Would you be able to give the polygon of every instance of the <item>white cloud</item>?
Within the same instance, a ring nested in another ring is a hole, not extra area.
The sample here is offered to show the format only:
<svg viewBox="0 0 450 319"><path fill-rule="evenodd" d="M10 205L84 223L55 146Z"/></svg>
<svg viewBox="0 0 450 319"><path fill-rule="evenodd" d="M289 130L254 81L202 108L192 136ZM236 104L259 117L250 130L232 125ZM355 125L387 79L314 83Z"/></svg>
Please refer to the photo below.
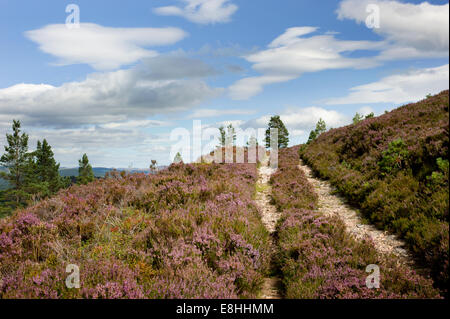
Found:
<svg viewBox="0 0 450 319"><path fill-rule="evenodd" d="M306 132L303 130L299 130L295 129L289 132L290 134L290 136L303 136Z"/></svg>
<svg viewBox="0 0 450 319"><path fill-rule="evenodd" d="M245 124L245 121L241 120L227 120L223 121L216 123L216 127L225 126L225 127L231 125L236 128L240 127Z"/></svg>
<svg viewBox="0 0 450 319"><path fill-rule="evenodd" d="M201 78L213 74L214 71L202 62L198 60L181 57L156 57L145 61L132 69L103 73L90 74L84 81L66 83L60 86L55 86L40 84L20 84L0 90L0 116L20 119L28 126L67 128L85 125L99 125L111 123L145 119L150 116L180 111L186 111L210 98L215 97L221 93L221 89L209 87Z"/></svg>
<svg viewBox="0 0 450 319"><path fill-rule="evenodd" d="M172 123L164 121L150 120L131 120L133 121L121 122L114 122L101 125L102 128L112 129L123 128L138 128L159 127L164 127L172 125Z"/></svg>
<svg viewBox="0 0 450 319"><path fill-rule="evenodd" d="M315 32L318 29L314 27L297 27L288 29L287 28L286 32L274 40L268 45L268 49L251 54L245 57L247 61L253 64L253 69L262 74L261 76L249 77L240 80L229 87L229 94L234 99L247 99L261 92L265 85L284 82L292 80L307 72L317 72L322 70L352 68L357 69L374 67L379 64L371 58L353 58L345 56L350 52L361 50L377 50L381 49L383 44L381 42L359 41L352 41L338 40L332 34L318 35L312 36L307 38L302 36Z"/></svg>
<svg viewBox="0 0 450 319"><path fill-rule="evenodd" d="M334 33L329 31L322 35L304 36L317 32L318 28L314 27L296 27L288 29L268 45L267 49L244 56L246 60L252 64L253 69L262 75L243 78L229 87L229 93L231 98L239 100L247 99L262 92L265 85L285 82L295 79L307 72L314 72L333 69L352 69L369 68L381 65L387 61L403 59L448 57L449 47L449 5L433 5L426 2L417 5L383 0L343 0L337 11L339 19L352 19L359 23L364 23L370 13L365 12L368 4L377 4L380 9L380 28L372 29L384 38L380 41L348 41L336 39ZM349 54L361 50L372 51L376 53L372 57L350 58Z"/></svg>
<svg viewBox="0 0 450 319"><path fill-rule="evenodd" d="M380 12L380 28L373 28L372 30L386 39L389 44L379 57L380 60L385 60L424 57L444 57L448 56L449 46L449 4L441 5L435 5L425 2L418 4L404 3L396 1L376 0L345 0L340 3L337 13L339 19L350 19L354 20L358 23L364 23L369 15L366 11L367 4L378 5Z"/></svg>
<svg viewBox="0 0 450 319"><path fill-rule="evenodd" d="M292 76L280 76L262 76L250 77L244 78L231 85L229 88L229 94L232 99L237 100L245 100L258 94L263 91L264 86L271 84L286 82L296 78Z"/></svg>
<svg viewBox="0 0 450 319"><path fill-rule="evenodd" d="M285 110L279 116L290 132L294 132L294 135L301 135L301 132L308 132L315 127L320 118L326 121L327 127L337 127L348 124L349 120L346 116L334 110L329 110L319 107L312 106L314 107L308 107L302 108L296 107L292 107ZM271 117L269 114L253 120L249 121L242 125L245 128L249 127L258 128L267 127Z"/></svg>
<svg viewBox="0 0 450 319"><path fill-rule="evenodd" d="M153 10L156 14L168 16L180 16L192 22L202 24L209 24L229 22L233 14L237 11L238 7L229 0L179 0L186 4L184 7L172 6L168 6L156 8Z"/></svg>
<svg viewBox="0 0 450 319"><path fill-rule="evenodd" d="M187 33L180 29L171 27L165 28L120 28L104 27L96 24L88 23L81 23L79 28L75 28L69 29L63 24L48 25L40 29L29 31L25 33L28 38L37 43L42 51L58 58L59 60L56 64L60 65L81 64L88 64L98 70L110 70L134 63L144 58L157 56L157 52L145 49L145 47L151 47L169 45L176 43L186 37Z"/></svg>
<svg viewBox="0 0 450 319"><path fill-rule="evenodd" d="M348 104L373 103L394 103L398 104L408 102L413 102L423 99L428 94L435 94L440 92L449 88L449 64L438 67L415 70L402 74L392 75L384 78L379 81L351 88L349 95L339 98L331 98L326 101L327 105Z"/></svg>
<svg viewBox="0 0 450 319"><path fill-rule="evenodd" d="M37 141L46 138L55 153L55 159L62 164L63 167L73 167L77 165L77 161L83 153L87 153L90 161L94 166L117 167L127 167L132 160L134 167L148 167L150 159L157 158L161 164L167 156L167 151L171 145L169 139L159 134L152 134L139 128L134 127L134 123L123 123L123 126L115 128L96 127L54 130L50 129L37 129L24 127L25 131L30 134L30 149L34 149Z"/></svg>
<svg viewBox="0 0 450 319"><path fill-rule="evenodd" d="M246 115L253 114L256 112L253 110L229 109L221 109L223 110L215 109L197 109L188 117L191 118L200 118L217 117L227 115Z"/></svg>

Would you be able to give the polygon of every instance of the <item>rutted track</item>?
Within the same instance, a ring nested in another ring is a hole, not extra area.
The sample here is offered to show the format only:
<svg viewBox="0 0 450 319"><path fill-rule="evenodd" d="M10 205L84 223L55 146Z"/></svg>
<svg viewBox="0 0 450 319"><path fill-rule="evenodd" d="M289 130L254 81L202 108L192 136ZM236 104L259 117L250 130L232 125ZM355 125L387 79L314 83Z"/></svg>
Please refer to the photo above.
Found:
<svg viewBox="0 0 450 319"><path fill-rule="evenodd" d="M397 257L399 262L404 264L413 265L413 260L405 248L404 242L399 239L394 235L388 233L377 229L372 225L365 224L357 211L352 208L340 197L334 193L334 189L329 182L315 178L313 172L301 159L298 168L303 171L307 177L308 181L313 185L319 197L319 208L320 212L327 216L338 216L344 223L348 232L353 235L356 239L362 239L367 237L371 238L376 249L383 254L393 254Z"/></svg>
<svg viewBox="0 0 450 319"><path fill-rule="evenodd" d="M266 155L262 160L258 171L259 177L257 184L256 202L261 211L263 223L272 236L274 235L277 222L282 214L278 212L275 206L271 204L271 188L269 184L270 177L276 170L269 167L268 157ZM279 287L281 282L280 278L273 276L265 278L265 280L262 288L261 297L263 299L280 299ZM273 238L271 250L273 255L275 253L276 245L275 238Z"/></svg>

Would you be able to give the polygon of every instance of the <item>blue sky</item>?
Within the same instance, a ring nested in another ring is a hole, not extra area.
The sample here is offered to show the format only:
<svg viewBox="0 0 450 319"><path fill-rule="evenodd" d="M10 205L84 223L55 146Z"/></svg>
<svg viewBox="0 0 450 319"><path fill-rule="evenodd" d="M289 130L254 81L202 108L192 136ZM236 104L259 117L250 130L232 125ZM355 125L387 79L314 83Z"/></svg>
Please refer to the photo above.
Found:
<svg viewBox="0 0 450 319"><path fill-rule="evenodd" d="M319 118L324 118L329 126L336 127L348 124L355 112L380 114L397 106L422 99L427 93L437 93L448 88L448 1L412 1L350 0L335 1L291 0L268 0L258 1L232 0L85 1L68 2L46 0L42 1L0 0L0 144L4 144L12 119L20 119L31 138L31 149L38 139L47 138L62 166L76 166L78 158L86 152L94 166L123 167L147 167L151 159L156 159L162 164L169 164L171 147L170 133L177 127L192 129L192 121L197 118L206 127L217 127L229 121L244 129L264 127L270 115L280 114L291 132L291 145L303 143ZM76 4L81 12L79 29L66 27L66 6L71 3ZM368 28L366 18L375 13L366 11L368 4L376 4L379 14L379 28Z"/></svg>

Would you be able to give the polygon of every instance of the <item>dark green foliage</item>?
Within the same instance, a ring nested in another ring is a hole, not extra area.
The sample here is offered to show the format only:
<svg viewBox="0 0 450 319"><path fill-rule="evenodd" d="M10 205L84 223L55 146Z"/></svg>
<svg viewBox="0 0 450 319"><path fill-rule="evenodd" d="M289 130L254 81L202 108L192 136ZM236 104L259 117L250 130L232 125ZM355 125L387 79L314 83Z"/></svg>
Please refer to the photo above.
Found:
<svg viewBox="0 0 450 319"><path fill-rule="evenodd" d="M437 285L446 292L448 282L449 240L448 211L449 207L448 151L449 141L449 101L448 90L422 101L401 107L378 117L365 119L356 124L329 131L301 151L301 156L314 170L320 176L327 179L350 201L361 209L368 219L379 227L396 233L406 240L410 250L426 268L430 270Z"/></svg>
<svg viewBox="0 0 450 319"><path fill-rule="evenodd" d="M88 157L85 153L79 161L79 171L78 169L79 174L77 179L77 183L85 185L93 181L94 179L94 174L92 168L93 167L89 164L89 160Z"/></svg>
<svg viewBox="0 0 450 319"><path fill-rule="evenodd" d="M221 127L219 127L220 136L219 138L219 142L221 147L225 147L226 141L226 134L225 129L222 125Z"/></svg>
<svg viewBox="0 0 450 319"><path fill-rule="evenodd" d="M50 145L47 142L45 138L42 143L39 140L37 143L37 149L34 153L36 160L36 176L39 182L48 182L49 191L52 193L56 192L62 187L63 183L59 174L59 170L60 164L55 161L53 152Z"/></svg>
<svg viewBox="0 0 450 319"><path fill-rule="evenodd" d="M310 133L307 143L308 144L309 144L314 141L317 137L317 132L314 130L313 129Z"/></svg>
<svg viewBox="0 0 450 319"><path fill-rule="evenodd" d="M430 187L434 188L444 186L448 184L449 174L449 162L448 160L444 160L441 158L437 158L436 162L438 169L437 171L432 172L431 176L426 177L430 183Z"/></svg>
<svg viewBox="0 0 450 319"><path fill-rule="evenodd" d="M321 134L326 132L326 124L325 122L321 117L316 125L316 130L315 130L317 134L317 136L320 136Z"/></svg>
<svg viewBox="0 0 450 319"><path fill-rule="evenodd" d="M309 144L319 137L321 134L326 132L326 124L325 122L321 117L316 125L316 126L315 130L311 131L308 139L307 144Z"/></svg>
<svg viewBox="0 0 450 319"><path fill-rule="evenodd" d="M38 141L36 151L32 152L28 152L28 135L20 130L20 121L14 121L12 126L13 134L6 134L7 138L8 146L5 146L5 152L0 160L1 165L5 167L7 171L1 172L1 177L7 181L9 188L2 193L0 197L1 206L0 215L4 216L12 212L14 209L24 207L31 201L35 201L53 195L61 188L69 185L68 181L60 178L59 171L59 164L56 163L51 147L44 138L43 142Z"/></svg>
<svg viewBox="0 0 450 319"><path fill-rule="evenodd" d="M25 133L21 133L21 126L20 121L14 120L12 126L13 134L6 134L7 141L8 145L3 148L5 148L5 152L0 159L0 164L8 169L8 172L1 172L1 176L11 184L15 189L20 189L24 181L27 162L29 156L28 151L28 142L29 136Z"/></svg>
<svg viewBox="0 0 450 319"><path fill-rule="evenodd" d="M183 162L183 160L181 154L178 152L175 157L173 161L173 163L178 164L184 163Z"/></svg>
<svg viewBox="0 0 450 319"><path fill-rule="evenodd" d="M363 120L364 118L361 114L357 113L356 113L352 120L353 122L353 124L357 124Z"/></svg>
<svg viewBox="0 0 450 319"><path fill-rule="evenodd" d="M389 174L393 174L403 169L405 169L409 166L408 159L409 153L406 145L402 139L398 139L393 141L389 144L388 149L382 153L382 159L378 164L381 171L383 175Z"/></svg>
<svg viewBox="0 0 450 319"><path fill-rule="evenodd" d="M364 117L366 118L364 119L368 119L376 117L375 116L373 112L372 112Z"/></svg>
<svg viewBox="0 0 450 319"><path fill-rule="evenodd" d="M268 129L266 131L266 147L270 149L271 141L271 129L278 129L278 148L285 148L288 146L289 140L289 133L287 129L281 119L279 115L271 117L271 118L268 125Z"/></svg>

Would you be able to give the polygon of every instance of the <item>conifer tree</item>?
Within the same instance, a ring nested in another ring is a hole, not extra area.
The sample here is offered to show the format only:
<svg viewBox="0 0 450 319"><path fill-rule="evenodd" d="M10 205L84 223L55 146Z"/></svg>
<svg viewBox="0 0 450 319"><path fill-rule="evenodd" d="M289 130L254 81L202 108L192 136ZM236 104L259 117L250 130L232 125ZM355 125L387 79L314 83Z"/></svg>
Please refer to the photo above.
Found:
<svg viewBox="0 0 450 319"><path fill-rule="evenodd" d="M21 125L20 121L13 120L12 130L13 128L13 134L6 134L7 142L9 144L4 146L5 152L0 159L0 164L8 169L8 173L2 172L2 177L8 181L15 189L20 189L24 182L26 167L28 162L27 160L29 156L28 151L28 142L29 136L25 133L21 133Z"/></svg>
<svg viewBox="0 0 450 319"><path fill-rule="evenodd" d="M287 129L281 119L279 115L271 117L271 118L268 125L268 129L266 131L266 147L270 149L271 135L271 129L274 128L278 129L278 148L286 148L288 147L289 139L289 133Z"/></svg>
<svg viewBox="0 0 450 319"><path fill-rule="evenodd" d="M34 154L36 161L36 176L40 182L47 182L49 187L49 192L53 193L57 192L62 186L62 181L59 172L60 164L56 162L54 158L54 154L51 148L46 139L42 140L42 144L39 140L37 143L37 148Z"/></svg>
<svg viewBox="0 0 450 319"><path fill-rule="evenodd" d="M232 124L229 124L227 127L227 138L230 142L230 144L235 145L237 139L236 132L236 131Z"/></svg>
<svg viewBox="0 0 450 319"><path fill-rule="evenodd" d="M156 173L157 169L157 161L155 160L151 160L150 170L152 173Z"/></svg>
<svg viewBox="0 0 450 319"><path fill-rule="evenodd" d="M8 172L0 172L0 176L7 181L12 187L12 189L8 191L8 196L14 197L15 207L20 206L25 203L29 196L24 190L27 180L26 176L29 170L28 164L29 166L30 155L28 152L28 142L29 138L26 133L21 133L21 124L19 120L13 120L12 128L13 132L12 134L6 134L7 144L9 144L4 146L5 152L0 159L0 165L6 168Z"/></svg>
<svg viewBox="0 0 450 319"><path fill-rule="evenodd" d="M353 118L353 124L357 124L363 120L365 118L362 115L357 112Z"/></svg>
<svg viewBox="0 0 450 319"><path fill-rule="evenodd" d="M79 175L77 181L80 184L86 184L93 181L94 179L94 174L92 168L92 167L89 162L88 157L85 153L79 161L79 170L78 168Z"/></svg>
<svg viewBox="0 0 450 319"><path fill-rule="evenodd" d="M219 128L220 135L219 140L219 144L221 147L225 147L226 141L226 135L225 128L222 126L220 127Z"/></svg>
<svg viewBox="0 0 450 319"><path fill-rule="evenodd" d="M325 122L321 117L316 125L316 129L311 131L308 139L307 144L309 144L319 137L322 133L326 132L326 124Z"/></svg>
<svg viewBox="0 0 450 319"><path fill-rule="evenodd" d="M317 133L316 130L312 130L310 133L307 143L308 144L312 143L317 137Z"/></svg>
<svg viewBox="0 0 450 319"><path fill-rule="evenodd" d="M175 157L173 162L176 164L184 163L183 162L183 160L181 155L180 152L178 152Z"/></svg>
<svg viewBox="0 0 450 319"><path fill-rule="evenodd" d="M317 134L317 137L323 133L326 132L326 124L325 122L321 117L316 125L316 129L315 130Z"/></svg>

